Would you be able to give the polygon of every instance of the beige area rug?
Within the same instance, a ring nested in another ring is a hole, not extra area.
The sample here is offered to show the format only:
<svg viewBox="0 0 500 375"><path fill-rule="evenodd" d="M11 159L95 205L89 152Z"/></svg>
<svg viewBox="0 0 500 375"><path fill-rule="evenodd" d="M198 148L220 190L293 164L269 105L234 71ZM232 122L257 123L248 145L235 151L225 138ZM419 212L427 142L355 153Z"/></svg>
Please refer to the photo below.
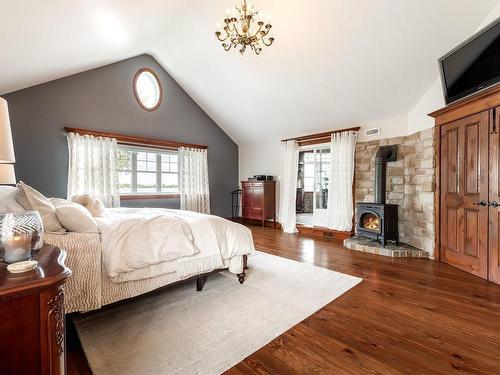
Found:
<svg viewBox="0 0 500 375"><path fill-rule="evenodd" d="M102 311L74 319L75 323L90 366L95 375L106 374L218 374L230 368L287 330L361 282L359 278L264 253L258 252L256 256L250 258L247 278L244 284L240 285L233 274L223 272L209 277L202 292L196 292L194 281Z"/></svg>

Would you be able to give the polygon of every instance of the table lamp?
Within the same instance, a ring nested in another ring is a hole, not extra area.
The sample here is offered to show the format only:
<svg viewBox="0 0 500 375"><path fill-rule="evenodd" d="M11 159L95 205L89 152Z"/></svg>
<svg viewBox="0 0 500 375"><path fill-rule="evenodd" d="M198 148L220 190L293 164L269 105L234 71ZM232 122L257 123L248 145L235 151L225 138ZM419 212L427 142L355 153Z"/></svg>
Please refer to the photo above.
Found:
<svg viewBox="0 0 500 375"><path fill-rule="evenodd" d="M7 102L2 98L0 98L0 185L10 184L15 186L16 182L15 173L14 169L15 157L10 124L9 114Z"/></svg>

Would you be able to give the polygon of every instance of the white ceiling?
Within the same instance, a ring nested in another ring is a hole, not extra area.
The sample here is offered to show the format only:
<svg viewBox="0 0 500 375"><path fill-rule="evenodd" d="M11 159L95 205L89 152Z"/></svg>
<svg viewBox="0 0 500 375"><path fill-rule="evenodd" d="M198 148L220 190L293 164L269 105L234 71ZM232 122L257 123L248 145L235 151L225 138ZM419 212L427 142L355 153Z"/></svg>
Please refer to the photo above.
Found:
<svg viewBox="0 0 500 375"><path fill-rule="evenodd" d="M37 84L143 53L152 54L206 112L238 143L254 142L270 137L286 137L405 115L434 80L437 73L436 59L474 32L498 0L355 0L254 0L256 7L270 14L276 42L259 56L226 53L214 37L215 25L237 0L58 0L44 1L22 0L3 0L0 4L0 94Z"/></svg>

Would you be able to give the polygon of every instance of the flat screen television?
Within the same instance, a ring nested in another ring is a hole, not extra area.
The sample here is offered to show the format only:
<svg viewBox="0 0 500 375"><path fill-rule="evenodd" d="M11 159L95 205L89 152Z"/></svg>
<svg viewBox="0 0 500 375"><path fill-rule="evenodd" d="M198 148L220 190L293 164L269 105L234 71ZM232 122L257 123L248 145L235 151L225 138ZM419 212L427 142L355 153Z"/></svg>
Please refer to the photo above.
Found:
<svg viewBox="0 0 500 375"><path fill-rule="evenodd" d="M500 81L500 18L480 31L445 55L439 59L441 78L446 104L453 102L492 86Z"/></svg>

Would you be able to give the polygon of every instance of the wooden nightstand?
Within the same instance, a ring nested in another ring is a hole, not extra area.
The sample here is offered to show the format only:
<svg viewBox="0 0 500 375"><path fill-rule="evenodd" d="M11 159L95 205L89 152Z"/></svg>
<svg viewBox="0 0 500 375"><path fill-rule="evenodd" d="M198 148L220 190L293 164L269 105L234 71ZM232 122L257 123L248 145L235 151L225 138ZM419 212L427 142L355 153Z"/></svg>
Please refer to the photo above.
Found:
<svg viewBox="0 0 500 375"><path fill-rule="evenodd" d="M63 264L67 254L61 249L45 244L32 259L38 261L38 269L20 274L13 274L8 271L5 263L0 262L0 374L65 374L65 319L63 301L64 296L63 285L67 278L71 275L71 271Z"/></svg>

